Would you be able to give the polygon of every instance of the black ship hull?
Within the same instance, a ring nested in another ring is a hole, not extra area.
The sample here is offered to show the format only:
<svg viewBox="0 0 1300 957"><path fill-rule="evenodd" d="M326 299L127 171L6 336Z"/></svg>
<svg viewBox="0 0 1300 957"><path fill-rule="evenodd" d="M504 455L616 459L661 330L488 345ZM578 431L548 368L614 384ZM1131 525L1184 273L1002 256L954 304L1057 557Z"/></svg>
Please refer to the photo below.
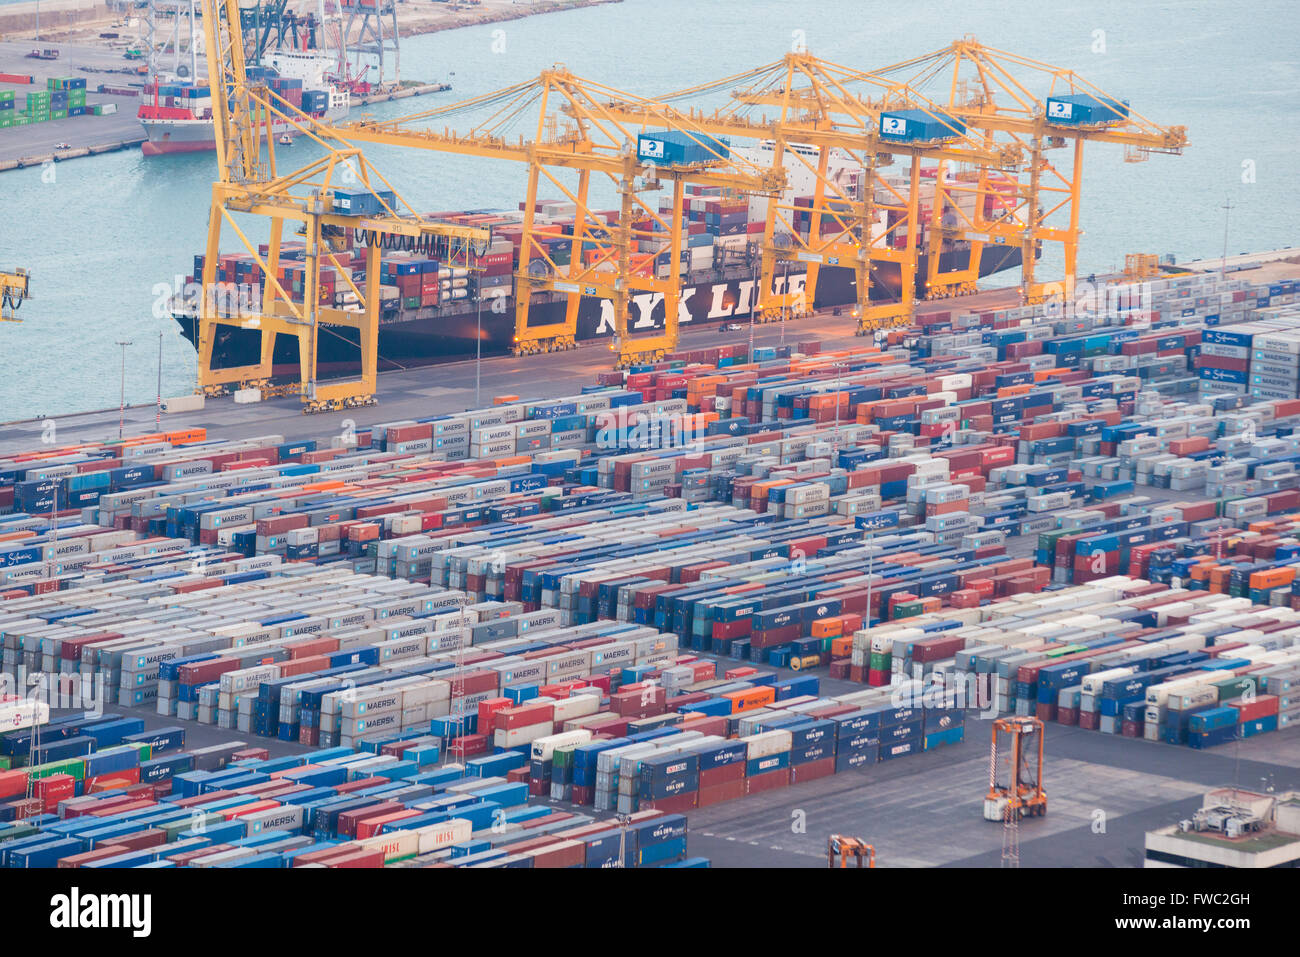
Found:
<svg viewBox="0 0 1300 957"><path fill-rule="evenodd" d="M436 307L388 312L381 319L378 342L379 370L384 371L474 356L479 338L484 356L508 353L514 337L515 305L512 297L486 298L479 311L472 300L462 299ZM684 281L679 314L679 327L720 323L748 316L755 298L753 277L745 268L734 268L701 281ZM324 376L355 375L360 369L356 330L332 326L319 341L319 373ZM214 369L257 364L259 356L260 332L222 326L214 346L212 365ZM857 300L855 270L833 266L820 269L815 308L849 305ZM614 333L612 303L588 297L582 299L577 320L577 340L584 341L609 337ZM629 303L629 332L634 335L663 327L664 302L659 294L638 294ZM530 298L530 326L563 322L566 306L564 295L535 294ZM898 266L886 263L873 266L871 301L897 301L901 289ZM1020 267L1022 259L1020 247L987 246L981 257L981 277ZM274 375L297 375L299 359L296 337L278 336L273 359ZM940 270L946 272L965 268L969 255L964 249L941 254ZM791 293L803 289L804 273L792 269L788 276L779 270L775 282L778 294L788 281ZM184 335L194 345L197 341L197 324L192 315L176 315ZM917 296L924 296L925 259L921 260Z"/></svg>

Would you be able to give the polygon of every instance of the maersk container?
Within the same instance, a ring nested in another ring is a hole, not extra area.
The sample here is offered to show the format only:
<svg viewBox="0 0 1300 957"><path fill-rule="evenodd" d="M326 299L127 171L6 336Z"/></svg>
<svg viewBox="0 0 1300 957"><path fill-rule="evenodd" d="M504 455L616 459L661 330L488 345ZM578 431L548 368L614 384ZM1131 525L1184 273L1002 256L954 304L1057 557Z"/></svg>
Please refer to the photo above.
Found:
<svg viewBox="0 0 1300 957"><path fill-rule="evenodd" d="M1123 123L1129 117L1129 101L1083 93L1047 97L1046 104L1046 118L1051 123L1061 125L1111 125Z"/></svg>
<svg viewBox="0 0 1300 957"><path fill-rule="evenodd" d="M965 134L967 128L965 122L944 112L918 109L881 112L878 130L882 139L903 142L929 141L954 138Z"/></svg>

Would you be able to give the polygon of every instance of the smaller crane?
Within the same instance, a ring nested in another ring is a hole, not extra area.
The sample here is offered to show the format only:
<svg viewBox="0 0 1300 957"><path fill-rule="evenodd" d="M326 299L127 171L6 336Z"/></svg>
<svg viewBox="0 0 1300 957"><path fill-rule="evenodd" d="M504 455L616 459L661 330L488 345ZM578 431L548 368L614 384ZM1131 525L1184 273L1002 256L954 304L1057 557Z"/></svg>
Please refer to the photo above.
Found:
<svg viewBox="0 0 1300 957"><path fill-rule="evenodd" d="M827 848L828 867L833 868L838 867L847 869L849 858L856 860L856 867L860 869L864 866L871 869L875 869L875 848L860 839L836 834L828 837Z"/></svg>
<svg viewBox="0 0 1300 957"><path fill-rule="evenodd" d="M29 297L29 276L26 270L16 269L12 272L0 271L0 321L10 321L17 322L21 321L16 314L23 301Z"/></svg>
<svg viewBox="0 0 1300 957"><path fill-rule="evenodd" d="M1009 816L1015 820L1027 816L1044 816L1047 809L1047 795L1042 785L1044 726L1042 721L1034 717L998 718L993 724L989 787L984 806L984 818L990 821L1005 821ZM999 749L999 736L1007 738L1007 747ZM1005 769L1001 767L1000 757L1005 759ZM1007 773L1002 781L1001 770Z"/></svg>

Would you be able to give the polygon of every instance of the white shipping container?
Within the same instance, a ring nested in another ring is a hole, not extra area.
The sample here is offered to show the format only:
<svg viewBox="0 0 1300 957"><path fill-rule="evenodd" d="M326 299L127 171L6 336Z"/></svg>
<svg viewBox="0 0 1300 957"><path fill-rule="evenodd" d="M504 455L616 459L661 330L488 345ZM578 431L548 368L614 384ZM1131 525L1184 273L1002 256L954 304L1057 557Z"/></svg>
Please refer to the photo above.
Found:
<svg viewBox="0 0 1300 957"><path fill-rule="evenodd" d="M511 729L497 729L494 733L494 746L500 748L513 748L523 744L531 742L538 738L552 734L554 730L554 724L550 720L532 725Z"/></svg>
<svg viewBox="0 0 1300 957"><path fill-rule="evenodd" d="M592 738L592 732L584 729L580 729L535 738L532 742L531 756L532 760L549 761L557 748L563 748L589 743Z"/></svg>
<svg viewBox="0 0 1300 957"><path fill-rule="evenodd" d="M747 745L746 758L751 759L763 757L790 751L792 745L792 735L790 731L778 729L743 738Z"/></svg>

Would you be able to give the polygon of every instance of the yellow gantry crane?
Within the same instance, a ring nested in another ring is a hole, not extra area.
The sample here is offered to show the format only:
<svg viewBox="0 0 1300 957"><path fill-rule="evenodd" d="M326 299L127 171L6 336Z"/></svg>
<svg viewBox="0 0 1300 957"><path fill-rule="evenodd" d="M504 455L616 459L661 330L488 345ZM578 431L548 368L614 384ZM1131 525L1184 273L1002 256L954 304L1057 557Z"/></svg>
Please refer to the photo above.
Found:
<svg viewBox="0 0 1300 957"><path fill-rule="evenodd" d="M0 271L0 321L21 322L16 314L21 305L29 296L29 275L25 269L16 269L12 272Z"/></svg>
<svg viewBox="0 0 1300 957"><path fill-rule="evenodd" d="M379 248L433 249L444 262L471 268L490 238L484 229L422 220L368 163L354 144L373 143L521 163L528 172L515 287L515 354L574 348L579 305L587 296L610 303L606 318L620 366L658 359L677 345L687 183L764 203L756 312L764 321L804 312L814 303L823 266L855 270L858 333L911 324L919 286L927 299L973 292L989 257L1019 252L1026 303L1071 290L1077 258L1083 141L1122 143L1133 161L1155 152L1178 153L1187 144L1184 128L1156 126L1072 73L963 40L934 53L869 73L802 53L703 85L646 100L579 77L558 65L525 82L466 101L392 120L329 124L304 116L245 73L236 0L204 0L206 48L216 107L220 177L214 188L202 288L213 290L222 227L231 227L267 277L261 306L251 316L202 302L199 325L200 385L206 389L268 381L276 334L296 335L302 360L301 391L309 409L373 400L377 355ZM362 342L360 382L316 384L316 342L332 325L355 328ZM320 299L320 269L333 265L347 229L365 238L365 291L339 270L360 306L344 310ZM261 329L261 358L255 366L213 371L210 362L218 326ZM276 172L272 120L293 127L326 148L326 157L286 176ZM306 276L291 296L278 276L285 223L306 237ZM571 233L538 218L538 188L556 189L574 210ZM1038 281L1035 262L1044 241L1063 245L1066 279L1060 288ZM270 218L273 238L264 257L234 222L237 212ZM561 322L533 323L529 307L538 297L562 298L567 305ZM367 213L339 208L338 191L359 186L373 200ZM1074 161L1067 175L1045 160L1045 151L1074 143ZM726 93L726 106L709 110L676 104ZM791 264L805 269L802 289L778 280ZM1032 91L1022 73L1048 79L1045 100ZM945 87L937 101L920 92L938 81ZM601 214L600 187L618 208ZM742 139L753 144L749 153L731 147ZM757 108L772 108L774 117L749 115ZM906 172L888 175L899 158Z"/></svg>
<svg viewBox="0 0 1300 957"><path fill-rule="evenodd" d="M939 189L922 182L922 160L958 164L980 170L974 186L980 211L997 182L1010 181L1020 159L1017 145L988 143L968 135L965 125L908 86L845 67L803 51L747 72L663 96L660 103L608 102L605 109L624 120L648 125L666 120L701 135L751 140L771 167L811 185L803 206L791 189L767 202L762 240L758 308L762 321L807 312L815 301L822 266L854 267L859 334L912 323L925 222L922 213L927 191L936 194L930 203L937 206ZM709 96L732 87L729 103L717 110L680 109L668 104ZM796 290L778 276L778 264L799 263L806 269L803 289ZM890 180L884 173L900 155L908 164L905 181ZM881 283L893 287L893 302L872 304L872 286ZM774 107L775 117L749 117L752 107ZM878 265L893 264L896 278L877 278ZM967 276L962 291L974 291L974 276ZM938 261L941 248L930 249L931 264ZM832 153L839 161L837 171L831 168Z"/></svg>
<svg viewBox="0 0 1300 957"><path fill-rule="evenodd" d="M621 366L657 359L676 347L682 284L679 259L686 219L684 200L686 183L775 196L784 184L783 172L736 159L722 141L678 124L672 113L607 86L583 79L558 66L532 80L452 105L388 121L367 120L338 125L327 132L343 140L415 148L521 163L527 166L524 219L516 278L516 325L512 351L525 354L574 348L580 299L591 296L609 301L614 348ZM537 219L538 189L543 182L575 207L573 232L556 245L557 232ZM566 298L566 318L556 323L532 324L529 303L537 295L557 295ZM618 207L614 223L600 217L593 193L594 181L612 185ZM629 303L634 298L647 304L638 309L642 325L662 307L663 326L646 334L629 325ZM667 141L686 148L677 162L651 144ZM636 124L610 105L638 103ZM468 116L474 122L458 133L446 124ZM661 209L652 201L663 191L672 197ZM520 127L533 137L509 136ZM643 137L636 125L655 132Z"/></svg>
<svg viewBox="0 0 1300 957"><path fill-rule="evenodd" d="M297 338L300 364L299 392L306 411L325 411L375 402L381 247L418 249L454 266L472 267L491 242L488 229L421 220L354 146L325 135L321 125L246 73L238 0L202 0L209 84L213 97L218 170L213 189L198 316L198 386L202 392L220 392L233 385L264 387L270 382L276 337L283 334ZM216 273L223 229L228 226L263 272L261 303L231 302ZM321 335L338 335L337 328L357 330L360 359L360 377L321 384L317 381L318 347ZM216 336L223 326L260 331L260 362L250 366L213 368L211 362ZM326 150L325 157L284 175L277 170L273 131L287 127L311 138ZM280 273L286 228L304 237L305 253L299 290ZM359 289L339 259L350 231L364 243L365 287ZM270 239L264 255L236 220L239 213L269 219ZM358 305L339 309L320 272L333 266Z"/></svg>
<svg viewBox="0 0 1300 957"><path fill-rule="evenodd" d="M1051 296L1071 296L1077 265L1084 142L1088 141L1123 145L1127 162L1143 162L1155 153L1178 155L1188 144L1185 126L1161 127L1130 108L1128 103L1099 89L1070 70L985 46L969 36L941 49L876 71L921 89L933 83L942 87L941 108L981 134L988 145L1000 142L1016 144L1026 157L1025 180L1019 184L1013 205L993 221L980 221L959 215L947 228L936 222L945 240L971 243L973 261L987 244L1018 242L1022 248L1022 295L1026 302L1041 302ZM1063 251L1064 281L1059 284L1039 282L1036 269L1037 249L1042 242L1059 243ZM1046 158L1047 151L1072 147L1069 170L1061 171Z"/></svg>

